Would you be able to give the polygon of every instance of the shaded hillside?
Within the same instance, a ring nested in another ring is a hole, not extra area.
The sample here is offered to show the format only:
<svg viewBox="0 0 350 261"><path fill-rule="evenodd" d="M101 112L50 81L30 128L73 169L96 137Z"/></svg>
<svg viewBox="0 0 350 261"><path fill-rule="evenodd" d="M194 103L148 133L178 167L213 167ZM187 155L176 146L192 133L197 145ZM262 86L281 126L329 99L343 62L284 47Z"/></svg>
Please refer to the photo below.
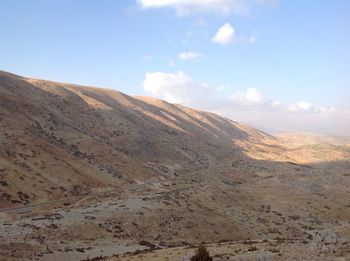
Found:
<svg viewBox="0 0 350 261"><path fill-rule="evenodd" d="M152 98L144 97L131 97L117 91L25 78L4 72L0 72L0 142L0 174L1 188L0 203L2 207L38 202L106 189L128 183L147 180L151 178L168 178L169 174L181 175L187 171L206 169L210 164L229 157L240 157L253 146L273 141L274 138L262 132L211 113L191 109Z"/></svg>

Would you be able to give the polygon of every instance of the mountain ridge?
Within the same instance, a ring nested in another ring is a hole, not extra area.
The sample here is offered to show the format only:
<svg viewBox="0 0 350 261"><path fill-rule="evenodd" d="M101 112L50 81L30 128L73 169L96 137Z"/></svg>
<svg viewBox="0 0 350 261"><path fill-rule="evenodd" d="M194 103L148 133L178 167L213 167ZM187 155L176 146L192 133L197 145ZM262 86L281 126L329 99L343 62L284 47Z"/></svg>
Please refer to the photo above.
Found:
<svg viewBox="0 0 350 261"><path fill-rule="evenodd" d="M17 197L8 189L13 185L20 188L24 178L27 183L24 188L28 185L42 187L40 180L43 174L49 185L39 191L47 190L47 197L57 199L56 191L62 192L72 186L84 184L82 189L89 191L91 187L118 186L138 180L145 180L159 175L144 165L148 162L157 162L161 165L181 165L180 172L208 167L210 161L215 161L243 152L242 143L261 142L262 139L273 140L273 137L262 132L212 113L195 110L179 105L171 104L155 98L132 97L115 90L81 86L21 77L16 75L0 72L0 101L2 134L1 160L6 169L5 174L1 177L10 185L5 188L6 195L1 197L2 204L22 204L23 200L9 198ZM28 176L28 171L38 176L39 181L32 176ZM30 188L22 193L29 195ZM64 179L62 173L69 173ZM28 201L36 196L28 197ZM60 191L57 187L64 187ZM62 162L57 164L57 159ZM49 187L55 187L54 191Z"/></svg>

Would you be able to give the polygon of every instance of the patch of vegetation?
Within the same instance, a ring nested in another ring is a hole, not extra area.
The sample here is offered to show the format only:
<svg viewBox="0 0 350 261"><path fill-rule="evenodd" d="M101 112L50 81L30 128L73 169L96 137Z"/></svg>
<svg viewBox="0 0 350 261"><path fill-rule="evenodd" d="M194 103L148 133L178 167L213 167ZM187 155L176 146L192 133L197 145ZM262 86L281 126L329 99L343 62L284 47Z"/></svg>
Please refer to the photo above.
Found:
<svg viewBox="0 0 350 261"><path fill-rule="evenodd" d="M0 184L3 186L8 186L8 183L5 181L0 181Z"/></svg>
<svg viewBox="0 0 350 261"><path fill-rule="evenodd" d="M190 261L212 261L213 259L214 258L210 257L209 253L206 248L205 246L199 246L197 250L195 255L191 257Z"/></svg>
<svg viewBox="0 0 350 261"><path fill-rule="evenodd" d="M154 249L157 247L153 244L147 241L143 240L139 242L140 245L150 247L148 248Z"/></svg>

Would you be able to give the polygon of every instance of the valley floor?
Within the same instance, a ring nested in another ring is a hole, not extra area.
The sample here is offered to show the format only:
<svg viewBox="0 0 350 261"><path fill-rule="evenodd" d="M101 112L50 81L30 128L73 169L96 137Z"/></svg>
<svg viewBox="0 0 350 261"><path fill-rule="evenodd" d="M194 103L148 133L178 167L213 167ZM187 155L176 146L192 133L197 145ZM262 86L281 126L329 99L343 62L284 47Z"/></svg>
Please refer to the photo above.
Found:
<svg viewBox="0 0 350 261"><path fill-rule="evenodd" d="M350 188L348 172L350 166L347 162L306 166L297 164L262 161L240 161L239 164L230 160L214 166L210 166L207 170L194 172L175 178L165 178L127 186L103 193L92 194L49 203L4 210L0 213L0 257L4 260L80 260L102 256L107 260L187 260L194 253L196 244L205 243L211 254L219 260L223 257L232 258L224 260L294 260L350 260L350 207L349 202Z"/></svg>

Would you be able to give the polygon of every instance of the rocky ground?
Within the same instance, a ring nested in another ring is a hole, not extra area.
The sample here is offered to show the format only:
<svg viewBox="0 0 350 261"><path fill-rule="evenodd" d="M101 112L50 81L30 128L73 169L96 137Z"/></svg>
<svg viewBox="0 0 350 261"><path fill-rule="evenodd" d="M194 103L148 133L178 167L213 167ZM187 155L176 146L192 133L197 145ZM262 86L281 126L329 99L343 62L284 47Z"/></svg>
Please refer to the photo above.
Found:
<svg viewBox="0 0 350 261"><path fill-rule="evenodd" d="M267 162L244 163L240 166L225 165L212 167L221 171L215 173L211 168L204 172L195 172L185 178L177 178L129 186L117 191L69 200L48 205L4 211L1 216L1 255L6 260L24 259L43 260L79 260L101 256L118 255L110 260L185 260L194 250L195 245L206 243L213 256L229 256L233 260L250 260L262 251L269 253L274 260L347 260L342 258L349 258L350 220L349 202L347 197L349 190L348 176L341 174L350 166L335 166L328 170L324 167L308 167L291 164L272 165L272 170ZM307 259L311 255L315 259Z"/></svg>
<svg viewBox="0 0 350 261"><path fill-rule="evenodd" d="M116 91L29 79L0 71L0 260L82 260L86 259L127 260L188 260L199 244L205 244L216 260L349 260L350 224L350 148L337 139L320 137L302 139L298 136L276 137L216 115L145 97L131 97Z"/></svg>

